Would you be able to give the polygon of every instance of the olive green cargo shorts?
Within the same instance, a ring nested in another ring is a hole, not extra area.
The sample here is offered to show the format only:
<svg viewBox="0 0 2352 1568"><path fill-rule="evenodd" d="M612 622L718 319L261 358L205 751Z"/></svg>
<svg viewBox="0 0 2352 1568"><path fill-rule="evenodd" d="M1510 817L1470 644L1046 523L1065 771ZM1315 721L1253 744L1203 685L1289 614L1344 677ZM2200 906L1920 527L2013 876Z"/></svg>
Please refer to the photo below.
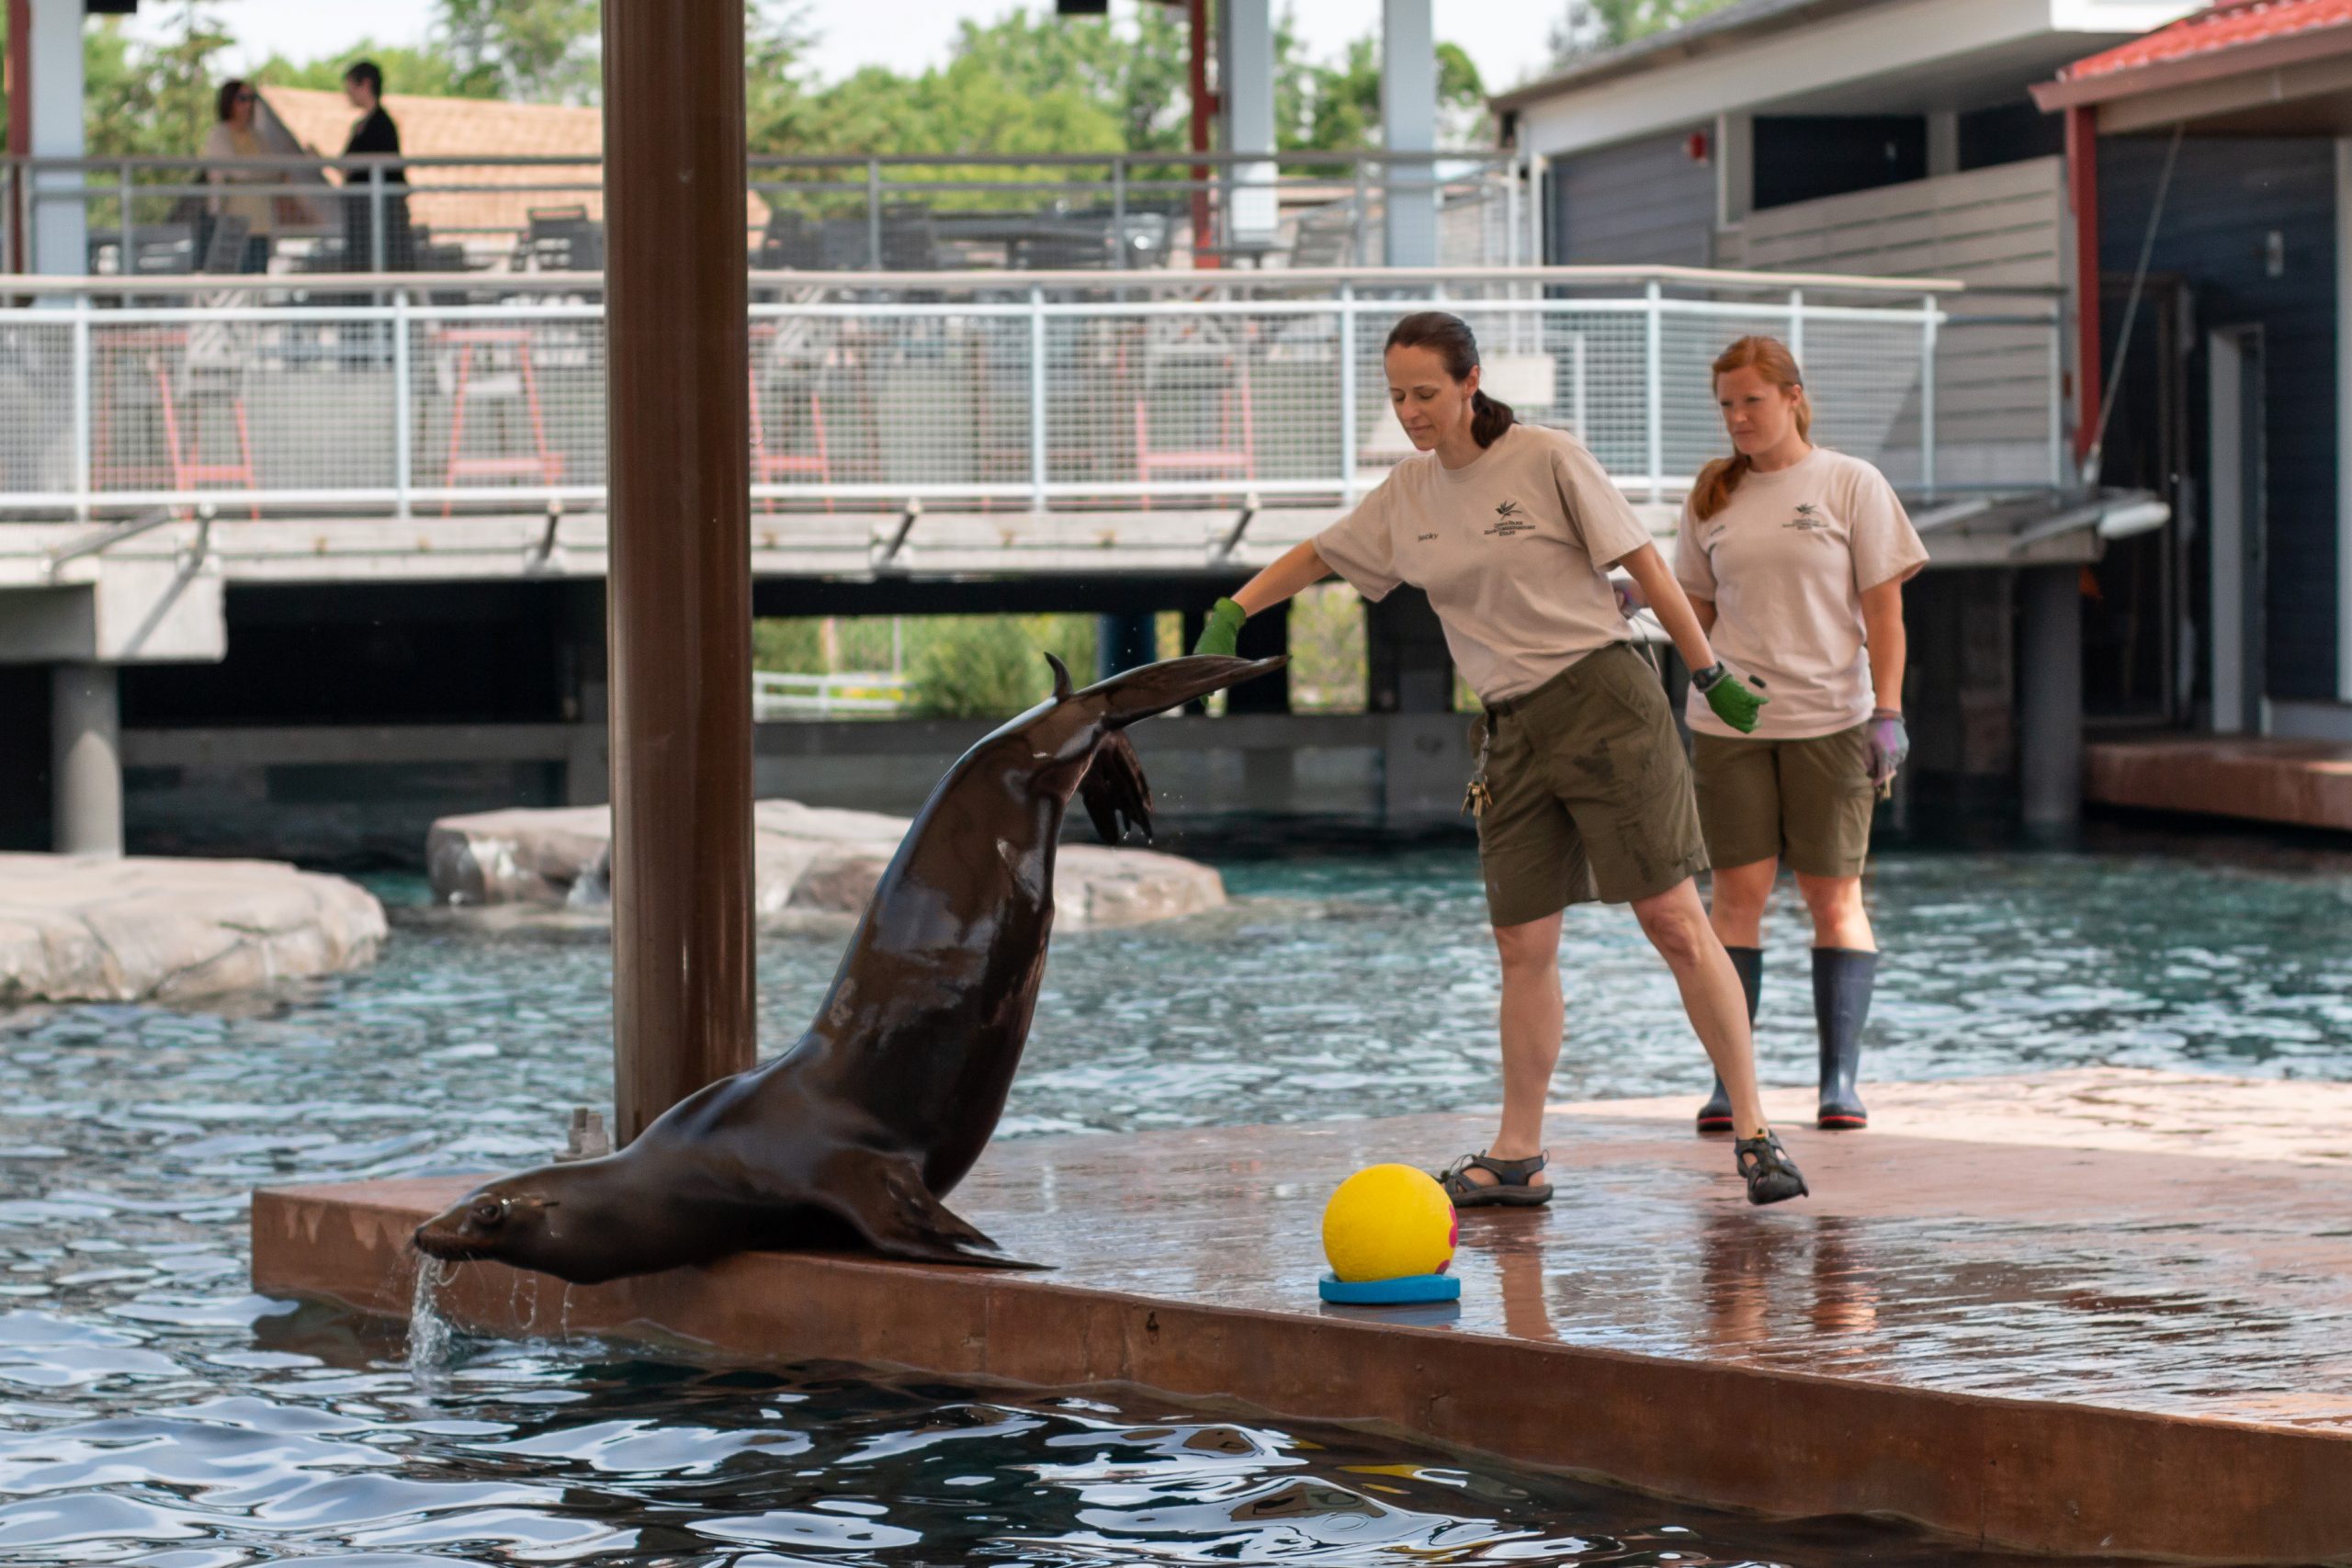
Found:
<svg viewBox="0 0 2352 1568"><path fill-rule="evenodd" d="M1487 745L1485 776L1493 799L1478 818L1481 865L1492 924L1503 928L1543 919L1579 901L1630 902L1669 890L1709 865L1693 800L1690 769L1660 682L1651 666L1626 643L1594 651L1522 698L1489 709L1472 728L1472 749Z"/></svg>
<svg viewBox="0 0 2352 1568"><path fill-rule="evenodd" d="M1718 867L1736 867L1779 857L1796 874L1824 877L1859 876L1865 867L1874 802L1874 787L1870 779L1867 724L1823 737L1780 740L1694 735L1693 757L1698 810L1711 860Z"/></svg>

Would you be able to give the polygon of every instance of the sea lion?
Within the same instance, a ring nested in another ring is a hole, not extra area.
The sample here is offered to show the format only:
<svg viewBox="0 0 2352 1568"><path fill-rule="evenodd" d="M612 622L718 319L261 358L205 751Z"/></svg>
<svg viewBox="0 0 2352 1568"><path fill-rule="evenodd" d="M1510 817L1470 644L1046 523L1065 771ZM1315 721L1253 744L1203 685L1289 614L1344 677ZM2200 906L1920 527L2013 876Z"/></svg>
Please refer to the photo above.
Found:
<svg viewBox="0 0 2352 1568"><path fill-rule="evenodd" d="M948 771L919 813L876 886L815 1021L796 1045L767 1064L709 1085L670 1109L623 1150L600 1159L545 1167L488 1183L414 1232L419 1250L440 1259L490 1258L583 1283L709 1261L735 1251L854 1243L902 1259L1025 1269L941 1202L974 1164L995 1128L1030 1027L1052 921L1055 847L1071 796L1080 791L1099 834L1114 844L1133 827L1150 836L1149 788L1123 730L1131 723L1280 667L1283 659L1183 658L1146 665L1074 693L1068 671L1052 656L1055 694L982 739Z"/></svg>

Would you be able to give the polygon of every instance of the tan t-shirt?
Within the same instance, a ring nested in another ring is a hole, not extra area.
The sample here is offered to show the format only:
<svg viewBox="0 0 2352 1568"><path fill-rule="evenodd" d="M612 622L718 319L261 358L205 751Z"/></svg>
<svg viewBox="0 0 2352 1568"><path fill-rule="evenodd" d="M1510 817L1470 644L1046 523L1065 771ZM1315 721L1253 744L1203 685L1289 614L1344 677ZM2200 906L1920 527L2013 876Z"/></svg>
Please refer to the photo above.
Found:
<svg viewBox="0 0 2352 1568"><path fill-rule="evenodd" d="M1889 482L1868 462L1817 447L1787 469L1746 475L1723 509L1701 523L1685 504L1676 551L1676 574L1686 593L1715 603L1718 615L1709 637L1718 657L1768 695L1754 739L1795 739L1830 735L1868 720L1874 706L1860 599L1863 590L1912 576L1928 555ZM1685 712L1693 731L1725 737L1735 736L1693 688Z"/></svg>
<svg viewBox="0 0 2352 1568"><path fill-rule="evenodd" d="M212 211L243 217L247 220L249 235L268 235L274 229L274 197L267 194L240 194L212 197ZM257 159L268 152L254 132L240 132L225 121L216 121L207 137L202 154L208 160ZM209 175L214 183L234 186L278 184L285 180L285 175L274 170L250 169L213 169Z"/></svg>
<svg viewBox="0 0 2352 1568"><path fill-rule="evenodd" d="M1652 540L1617 488L1585 447L1566 433L1517 423L1462 469L1446 469L1432 452L1406 458L1358 507L1314 538L1322 558L1367 598L1378 602L1402 582L1423 588L1441 619L1455 665L1479 698L1491 704L1525 694L1591 651L1633 637L1605 577L1606 568Z"/></svg>

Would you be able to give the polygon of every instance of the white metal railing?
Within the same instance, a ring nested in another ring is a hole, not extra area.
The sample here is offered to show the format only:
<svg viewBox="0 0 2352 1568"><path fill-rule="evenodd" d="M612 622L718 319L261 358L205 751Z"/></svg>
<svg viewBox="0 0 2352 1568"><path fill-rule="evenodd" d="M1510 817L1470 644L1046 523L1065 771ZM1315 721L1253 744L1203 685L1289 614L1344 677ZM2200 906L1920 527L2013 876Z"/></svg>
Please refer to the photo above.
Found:
<svg viewBox="0 0 2352 1568"><path fill-rule="evenodd" d="M1574 429L1635 496L1669 501L1723 446L1707 367L1733 336L1773 333L1800 347L1821 439L1876 463L1902 488L1927 494L2064 484L2054 302L1979 313L1949 284L1716 273L1672 267L1229 273L1215 283L1167 274L913 275L757 275L751 314L752 489L759 511L891 512L910 502L1021 511L1349 502L1408 450L1388 412L1380 349L1399 314L1439 304L1470 319L1484 346L1488 388L1533 420ZM19 280L34 301L0 311L0 518L85 517L210 502L221 515L409 515L600 505L605 475L603 308L582 277L557 274L495 303L445 303L430 278L383 276L379 303L291 303L264 280L160 307L152 283ZM1981 332L2048 338L2047 379L2018 387L1954 386L1955 350Z"/></svg>
<svg viewBox="0 0 2352 1568"><path fill-rule="evenodd" d="M1261 154L1165 152L753 156L746 171L746 253L753 265L873 271L943 266L1114 268L1221 260L1253 265L1381 264L1392 205L1435 227L1433 254L1450 265L1514 264L1527 253L1523 168L1497 152L1361 151ZM0 254L40 254L44 230L78 231L87 271L129 276L243 270L254 263L243 237L215 248L216 219L225 198L269 198L275 214L258 254L268 270L292 274L601 266L604 167L596 156L278 156L225 160L175 157L0 158Z"/></svg>
<svg viewBox="0 0 2352 1568"><path fill-rule="evenodd" d="M753 718L758 721L865 715L892 716L903 712L909 697L905 676L891 672L840 672L811 674L753 671Z"/></svg>

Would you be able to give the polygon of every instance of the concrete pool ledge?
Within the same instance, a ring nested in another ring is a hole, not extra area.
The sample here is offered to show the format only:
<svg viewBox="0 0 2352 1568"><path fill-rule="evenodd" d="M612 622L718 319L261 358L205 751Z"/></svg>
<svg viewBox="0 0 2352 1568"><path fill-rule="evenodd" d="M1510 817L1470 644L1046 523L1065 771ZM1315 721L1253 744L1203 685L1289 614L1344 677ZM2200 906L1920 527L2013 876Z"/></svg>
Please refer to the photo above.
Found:
<svg viewBox="0 0 2352 1568"><path fill-rule="evenodd" d="M2249 1562L2352 1558L2352 1173L2321 1142L2352 1121L2352 1085L2239 1086L2231 1080L2108 1071L1880 1089L1873 1132L1837 1137L1792 1129L1817 1197L1766 1212L1741 1201L1723 1144L1690 1136L1679 1100L1564 1106L1554 1154L1564 1193L1548 1211L1464 1216L1462 1310L1452 1319L1322 1307L1314 1295L1321 1200L1346 1172L1382 1157L1433 1161L1477 1145L1483 1119L1456 1116L1022 1141L995 1147L957 1202L1014 1252L1060 1266L1044 1276L903 1266L848 1256L766 1254L587 1289L468 1264L440 1292L445 1313L477 1332L680 1338L756 1359L846 1360L1048 1386L1117 1382L1305 1418L1372 1421L1520 1462L1583 1472L1667 1495L1792 1515L1892 1513L1985 1545ZM410 1229L470 1184L450 1178L262 1190L253 1209L254 1287L405 1316L414 1280ZM2007 1141L1929 1134L2001 1106ZM2260 1105L2259 1134L2222 1124ZM2194 1154L2178 1147L2193 1122L2211 1134ZM2301 1158L2248 1157L2276 1141Z"/></svg>

